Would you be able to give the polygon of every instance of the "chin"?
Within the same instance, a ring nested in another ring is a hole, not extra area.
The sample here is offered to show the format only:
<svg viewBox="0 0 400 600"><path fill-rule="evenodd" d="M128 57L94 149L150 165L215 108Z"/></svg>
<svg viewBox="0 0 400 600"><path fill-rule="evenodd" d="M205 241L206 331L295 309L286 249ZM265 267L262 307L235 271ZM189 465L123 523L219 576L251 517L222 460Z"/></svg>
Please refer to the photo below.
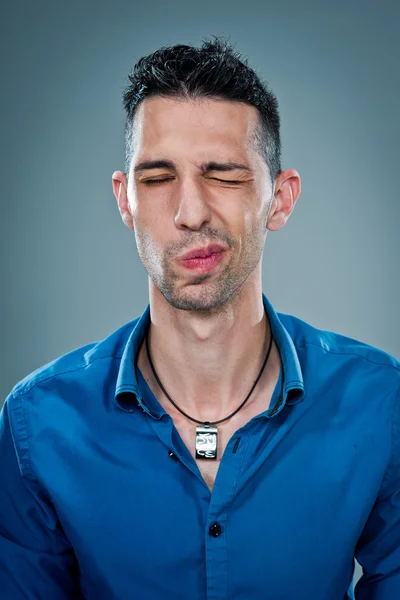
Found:
<svg viewBox="0 0 400 600"><path fill-rule="evenodd" d="M200 289L200 286L187 286L186 288L179 290L160 290L163 295L169 304L176 309L190 311L210 311L219 308L228 301L232 294L230 290L224 289L225 290L205 289L206 288Z"/></svg>

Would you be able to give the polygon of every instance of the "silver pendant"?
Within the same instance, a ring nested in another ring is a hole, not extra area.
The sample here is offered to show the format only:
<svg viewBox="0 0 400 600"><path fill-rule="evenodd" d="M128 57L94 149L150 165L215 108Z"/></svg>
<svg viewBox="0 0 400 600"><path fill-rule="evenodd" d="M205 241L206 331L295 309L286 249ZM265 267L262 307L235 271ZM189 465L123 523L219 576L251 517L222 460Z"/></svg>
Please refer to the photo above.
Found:
<svg viewBox="0 0 400 600"><path fill-rule="evenodd" d="M196 458L209 459L217 459L218 432L217 427L213 427L207 424L196 427Z"/></svg>

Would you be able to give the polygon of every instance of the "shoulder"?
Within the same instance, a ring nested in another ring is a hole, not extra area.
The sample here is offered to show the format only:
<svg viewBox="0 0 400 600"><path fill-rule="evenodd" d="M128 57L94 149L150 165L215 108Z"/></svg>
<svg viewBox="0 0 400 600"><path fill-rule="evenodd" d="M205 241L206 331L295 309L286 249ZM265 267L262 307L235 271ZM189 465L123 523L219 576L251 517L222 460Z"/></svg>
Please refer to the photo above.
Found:
<svg viewBox="0 0 400 600"><path fill-rule="evenodd" d="M58 382L64 378L69 380L71 377L87 379L91 373L102 362L113 360L119 361L122 356L126 342L139 318L137 318L126 323L119 328L104 339L86 344L60 356L31 372L15 384L10 393L10 396L17 397L24 395L45 383L50 384L52 380Z"/></svg>
<svg viewBox="0 0 400 600"><path fill-rule="evenodd" d="M107 418L110 412L109 406L114 396L116 379L126 343L138 320L134 319L121 327L102 340L86 344L62 355L28 374L23 379L16 383L5 400L4 406L21 472L25 476L35 481L39 479L40 465L46 464L46 458L53 449L60 446L74 448L77 440L83 438L91 428L97 429L103 426L107 431Z"/></svg>
<svg viewBox="0 0 400 600"><path fill-rule="evenodd" d="M299 356L313 356L318 359L340 363L351 363L355 366L370 368L372 365L392 373L395 378L400 382L400 363L395 357L381 349L357 339L332 331L320 329L305 321L295 316L283 313L277 313L280 320L292 339Z"/></svg>

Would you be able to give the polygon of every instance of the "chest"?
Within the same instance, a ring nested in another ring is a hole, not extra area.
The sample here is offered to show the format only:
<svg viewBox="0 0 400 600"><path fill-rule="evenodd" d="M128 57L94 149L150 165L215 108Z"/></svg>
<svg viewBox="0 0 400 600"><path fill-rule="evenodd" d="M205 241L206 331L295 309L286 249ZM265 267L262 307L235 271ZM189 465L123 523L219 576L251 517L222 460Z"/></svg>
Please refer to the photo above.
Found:
<svg viewBox="0 0 400 600"><path fill-rule="evenodd" d="M240 427L265 409L265 401L244 415L245 406L231 419L219 426L217 461L196 461L205 482L214 491L211 501L202 483L180 462L171 460L162 441L165 424L155 419L149 427L150 417L144 413L101 412L101 429L94 427L96 412L79 421L71 411L72 427L63 427L66 413L48 411L57 421L52 428L47 425L48 436L38 435L32 449L34 462L43 466L38 475L54 501L56 512L77 556L90 597L97 598L159 597L183 599L204 600L204 581L213 580L218 587L212 598L262 598L266 588L271 597L305 598L343 598L353 563L353 550L374 501L373 494L382 479L387 454L380 459L376 448L385 447L385 441L374 434L382 414L382 405L377 406L377 413L355 412L353 400L347 416L335 397L333 419L328 391L323 400L286 408L282 426L266 428L251 436L244 433L235 455L227 444ZM174 424L192 457L195 452L195 423L180 424L174 415ZM223 537L216 539L208 532L214 523L221 523ZM295 565L290 578L286 577L288 564ZM246 437L254 443L246 447ZM232 467L239 476L232 476ZM317 580L315 573L324 574Z"/></svg>

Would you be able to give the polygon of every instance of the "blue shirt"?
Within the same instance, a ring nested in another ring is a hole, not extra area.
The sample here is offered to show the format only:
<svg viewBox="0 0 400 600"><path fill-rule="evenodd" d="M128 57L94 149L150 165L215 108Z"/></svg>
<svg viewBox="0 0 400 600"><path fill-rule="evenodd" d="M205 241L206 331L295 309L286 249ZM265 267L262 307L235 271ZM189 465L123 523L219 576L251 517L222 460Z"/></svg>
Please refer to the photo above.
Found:
<svg viewBox="0 0 400 600"><path fill-rule="evenodd" d="M79 348L36 370L14 386L2 408L0 430L0 596L5 600L57 600L75 598L98 600L273 600L344 600L399 600L400 592L400 363L387 353L353 339L315 328L294 316L277 313L264 295L264 302L283 367L269 408L234 433L223 454L212 493L170 418L150 390L134 362L150 320L149 306L140 318L127 323L104 340ZM365 572L353 591L354 556Z"/></svg>

